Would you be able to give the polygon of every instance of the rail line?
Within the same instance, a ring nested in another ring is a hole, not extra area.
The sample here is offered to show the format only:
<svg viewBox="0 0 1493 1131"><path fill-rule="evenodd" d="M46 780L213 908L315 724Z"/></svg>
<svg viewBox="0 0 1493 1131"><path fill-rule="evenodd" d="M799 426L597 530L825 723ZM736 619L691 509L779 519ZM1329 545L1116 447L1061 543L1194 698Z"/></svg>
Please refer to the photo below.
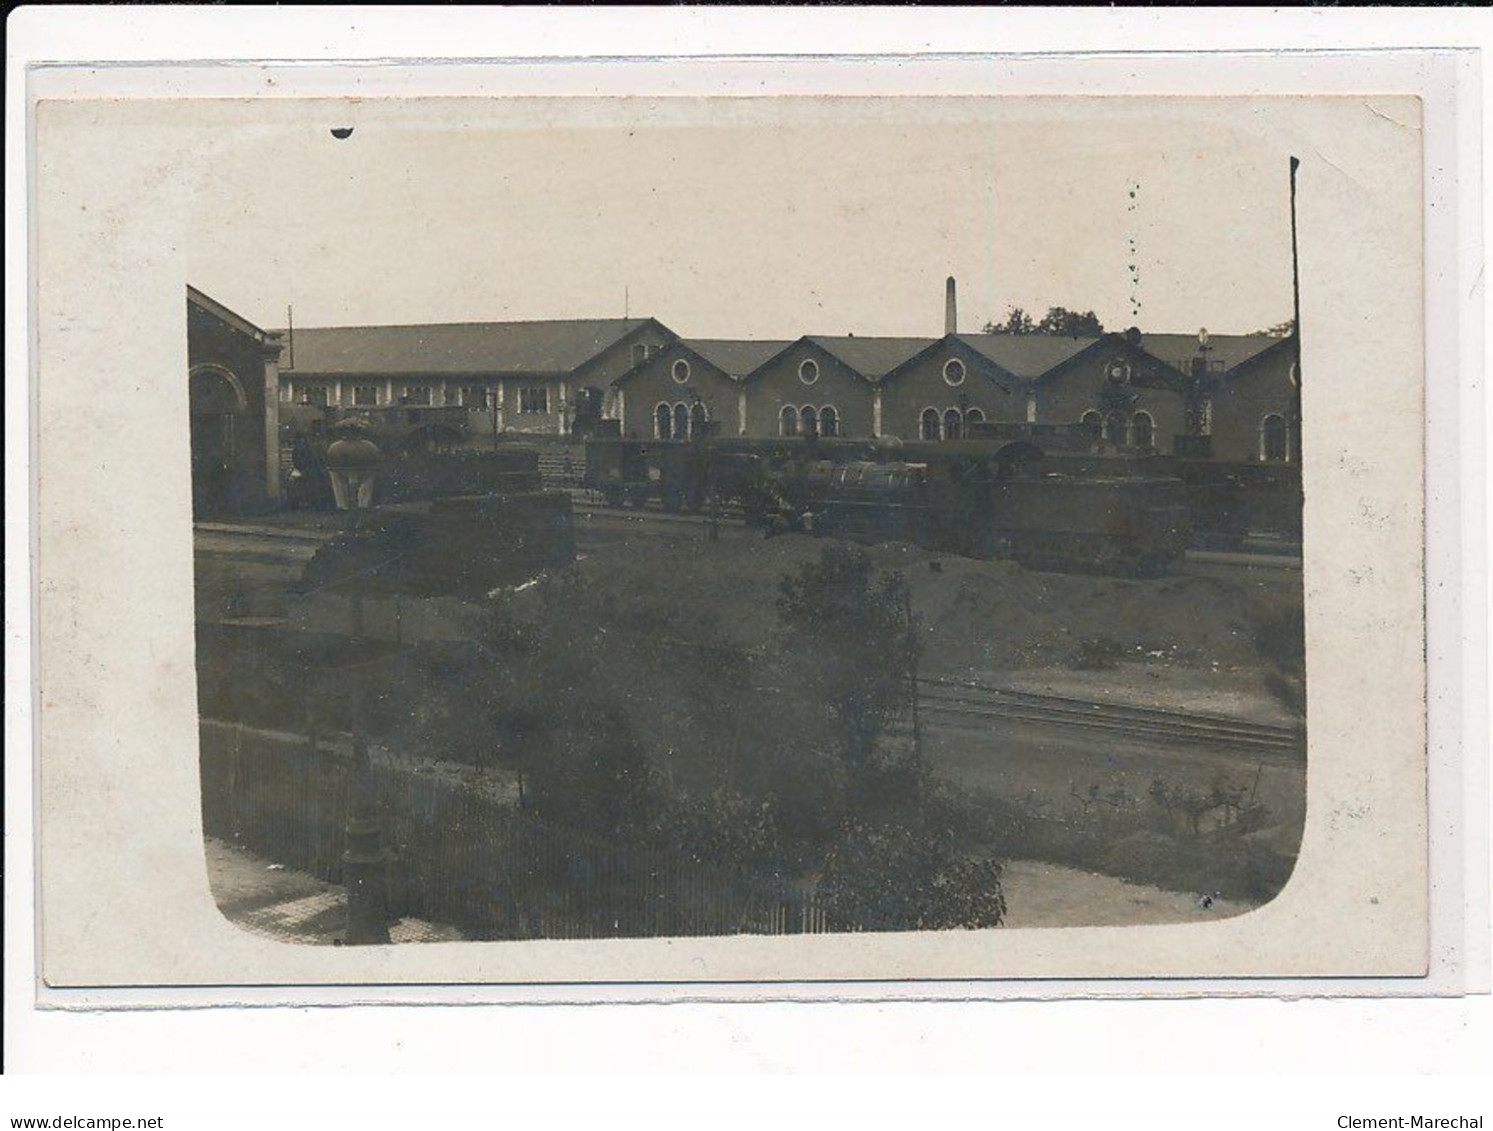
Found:
<svg viewBox="0 0 1493 1131"><path fill-rule="evenodd" d="M1016 691L947 679L924 679L919 681L919 705L924 714L1035 723L1115 733L1143 740L1250 751L1298 759L1305 755L1305 734L1303 728L1250 722L1241 720L1126 704L1106 703L1061 696Z"/></svg>
<svg viewBox="0 0 1493 1131"><path fill-rule="evenodd" d="M1012 690L964 680L931 677L919 680L919 708L927 721L1008 722L1066 728L1129 738L1137 741L1265 755L1299 762L1305 755L1305 733L1302 727L1273 725L1169 709L1082 699L1074 697ZM248 525L198 524L196 553L299 569L332 534L323 531L272 529ZM699 518L645 512L627 511L606 516L609 532L617 529L611 523L632 520L638 525L697 526ZM682 648L699 647L688 641L658 641L659 646Z"/></svg>
<svg viewBox="0 0 1493 1131"><path fill-rule="evenodd" d="M703 514L691 512L671 512L658 509L614 507L587 503L577 503L574 512L574 524L577 535L581 535L592 529L604 529L609 532L624 528L635 529L651 526L663 529L675 528L702 531L706 530L707 520ZM723 511L716 520L722 529L733 528L746 529L745 520L738 515Z"/></svg>

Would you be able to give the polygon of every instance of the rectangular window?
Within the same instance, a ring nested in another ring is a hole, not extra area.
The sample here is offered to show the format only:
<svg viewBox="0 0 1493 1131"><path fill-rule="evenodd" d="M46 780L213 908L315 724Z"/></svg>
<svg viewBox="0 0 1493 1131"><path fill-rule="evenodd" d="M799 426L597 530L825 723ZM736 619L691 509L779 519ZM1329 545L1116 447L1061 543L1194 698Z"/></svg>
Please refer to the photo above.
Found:
<svg viewBox="0 0 1493 1131"><path fill-rule="evenodd" d="M427 385L408 384L404 388L404 392L400 403L416 406L428 406L432 403L431 396L431 388Z"/></svg>
<svg viewBox="0 0 1493 1131"><path fill-rule="evenodd" d="M329 387L322 384L307 384L302 387L302 394L299 403L325 407L329 405Z"/></svg>
<svg viewBox="0 0 1493 1131"><path fill-rule="evenodd" d="M467 409L475 409L486 410L489 406L487 388L482 386L463 386L460 391L460 404Z"/></svg>
<svg viewBox="0 0 1493 1131"><path fill-rule="evenodd" d="M1228 369L1225 360L1193 355L1175 363L1175 367L1182 372L1197 376L1207 374L1213 375L1222 374Z"/></svg>
<svg viewBox="0 0 1493 1131"><path fill-rule="evenodd" d="M549 390L547 386L520 388L520 400L519 409L520 413L546 413L550 412L549 403Z"/></svg>
<svg viewBox="0 0 1493 1131"><path fill-rule="evenodd" d="M354 406L378 406L378 387L374 385L359 385L354 387Z"/></svg>

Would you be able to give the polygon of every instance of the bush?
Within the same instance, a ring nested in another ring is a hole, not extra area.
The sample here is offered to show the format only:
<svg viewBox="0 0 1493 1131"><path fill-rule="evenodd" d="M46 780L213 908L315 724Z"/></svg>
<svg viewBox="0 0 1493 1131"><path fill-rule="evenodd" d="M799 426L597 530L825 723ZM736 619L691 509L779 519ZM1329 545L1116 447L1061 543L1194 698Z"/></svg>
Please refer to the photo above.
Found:
<svg viewBox="0 0 1493 1131"><path fill-rule="evenodd" d="M866 776L874 770L877 742L912 702L918 645L906 580L898 573L878 576L867 552L835 542L822 551L820 558L781 578L778 610L785 633L784 650L804 687L829 710L835 721L839 748L850 775L849 788L857 795L867 786Z"/></svg>
<svg viewBox="0 0 1493 1131"><path fill-rule="evenodd" d="M999 926L1006 911L1001 882L1002 864L987 857L969 855L959 849L953 837L928 828L886 824L873 825L854 823L829 858L820 880L819 893L834 923L844 929L870 931L906 931Z"/></svg>
<svg viewBox="0 0 1493 1131"><path fill-rule="evenodd" d="M580 708L547 735L548 740L527 761L526 800L537 815L592 833L609 837L648 837L656 831L663 788L621 710L605 704Z"/></svg>
<svg viewBox="0 0 1493 1131"><path fill-rule="evenodd" d="M1119 661L1124 657L1124 648L1120 643L1108 637L1080 639L1071 661L1071 666L1079 670L1112 670L1118 667Z"/></svg>

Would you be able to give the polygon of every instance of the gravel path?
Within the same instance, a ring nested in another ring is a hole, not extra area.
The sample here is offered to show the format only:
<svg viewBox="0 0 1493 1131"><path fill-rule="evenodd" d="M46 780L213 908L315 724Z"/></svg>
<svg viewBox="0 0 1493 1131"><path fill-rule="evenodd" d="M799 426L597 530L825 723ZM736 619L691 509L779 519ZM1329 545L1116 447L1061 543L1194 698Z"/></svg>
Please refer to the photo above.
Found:
<svg viewBox="0 0 1493 1131"><path fill-rule="evenodd" d="M1228 918L1251 910L1250 905L1213 898L1206 906L1201 895L1177 893L1042 862L1012 861L1005 866L1002 882L1008 909L1004 927L1017 928L1080 926L1124 926L1181 923Z"/></svg>

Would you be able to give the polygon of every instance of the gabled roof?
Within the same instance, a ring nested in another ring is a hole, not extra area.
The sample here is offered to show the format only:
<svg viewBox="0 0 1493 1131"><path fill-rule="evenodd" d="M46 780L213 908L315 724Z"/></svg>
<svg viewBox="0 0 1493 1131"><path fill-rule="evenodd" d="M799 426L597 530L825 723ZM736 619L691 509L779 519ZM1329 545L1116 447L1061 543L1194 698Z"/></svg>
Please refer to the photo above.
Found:
<svg viewBox="0 0 1493 1131"><path fill-rule="evenodd" d="M957 334L957 339L1018 378L1033 380L1057 367L1098 343L1102 339L1094 336L1077 337L1063 335L998 333L994 334Z"/></svg>
<svg viewBox="0 0 1493 1131"><path fill-rule="evenodd" d="M621 384L654 366L671 350L694 358L720 371L732 380L739 381L793 344L785 341L691 339L676 339L661 351L638 363L613 381L614 385Z"/></svg>
<svg viewBox="0 0 1493 1131"><path fill-rule="evenodd" d="M1192 359L1205 355L1211 367L1227 373L1287 339L1263 334L1237 335L1210 335L1208 353L1200 355L1197 334L1158 334L1144 333L1139 348L1184 373L1190 372Z"/></svg>
<svg viewBox="0 0 1493 1131"><path fill-rule="evenodd" d="M1263 349L1230 367L1227 372L1230 377L1243 377L1258 369L1260 365L1269 359L1271 355L1281 351L1289 351L1293 359L1299 361L1297 354L1297 336L1293 333L1282 337L1272 338L1270 344Z"/></svg>
<svg viewBox="0 0 1493 1131"><path fill-rule="evenodd" d="M687 339L679 343L732 378L740 380L794 343L786 341L734 340L709 340Z"/></svg>
<svg viewBox="0 0 1493 1131"><path fill-rule="evenodd" d="M186 288L188 303L215 317L232 328L262 343L274 345L276 335L259 327L240 315L188 284Z"/></svg>
<svg viewBox="0 0 1493 1131"><path fill-rule="evenodd" d="M650 318L368 326L294 329L293 338L294 369L281 369L292 374L401 374L438 376L456 374L568 374L647 324L662 326Z"/></svg>
<svg viewBox="0 0 1493 1131"><path fill-rule="evenodd" d="M876 381L938 340L927 338L875 337L846 336L838 337L811 335L803 339L812 342L869 380Z"/></svg>

